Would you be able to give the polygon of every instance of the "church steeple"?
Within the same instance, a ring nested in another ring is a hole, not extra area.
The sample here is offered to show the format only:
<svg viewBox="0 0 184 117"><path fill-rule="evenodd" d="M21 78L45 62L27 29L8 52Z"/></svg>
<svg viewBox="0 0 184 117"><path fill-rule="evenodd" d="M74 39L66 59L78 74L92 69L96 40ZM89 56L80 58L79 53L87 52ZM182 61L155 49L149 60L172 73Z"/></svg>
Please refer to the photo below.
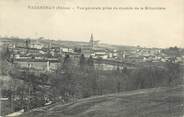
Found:
<svg viewBox="0 0 184 117"><path fill-rule="evenodd" d="M91 42L89 42L91 47L93 48L94 44L93 35L91 32L90 41Z"/></svg>

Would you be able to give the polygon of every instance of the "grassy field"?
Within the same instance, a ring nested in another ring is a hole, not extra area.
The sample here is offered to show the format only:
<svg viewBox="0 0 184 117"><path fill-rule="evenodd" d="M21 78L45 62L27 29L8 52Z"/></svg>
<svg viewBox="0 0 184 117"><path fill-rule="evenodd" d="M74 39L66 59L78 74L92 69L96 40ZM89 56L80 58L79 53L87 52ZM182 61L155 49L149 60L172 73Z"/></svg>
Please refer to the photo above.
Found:
<svg viewBox="0 0 184 117"><path fill-rule="evenodd" d="M115 94L111 94L100 96L93 97L79 100L76 102L71 103L63 105L59 103L55 104L45 107L35 109L30 112L25 113L20 117L183 117L184 113L184 86L179 86L171 88L156 88L137 90L124 92Z"/></svg>

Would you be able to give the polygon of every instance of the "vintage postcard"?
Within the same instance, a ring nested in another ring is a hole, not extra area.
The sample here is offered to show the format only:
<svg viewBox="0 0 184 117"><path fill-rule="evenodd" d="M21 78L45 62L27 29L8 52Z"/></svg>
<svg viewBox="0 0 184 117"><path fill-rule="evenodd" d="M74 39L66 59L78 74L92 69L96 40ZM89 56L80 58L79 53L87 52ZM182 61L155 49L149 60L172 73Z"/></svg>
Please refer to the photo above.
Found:
<svg viewBox="0 0 184 117"><path fill-rule="evenodd" d="M184 117L184 0L85 0L0 0L0 117Z"/></svg>

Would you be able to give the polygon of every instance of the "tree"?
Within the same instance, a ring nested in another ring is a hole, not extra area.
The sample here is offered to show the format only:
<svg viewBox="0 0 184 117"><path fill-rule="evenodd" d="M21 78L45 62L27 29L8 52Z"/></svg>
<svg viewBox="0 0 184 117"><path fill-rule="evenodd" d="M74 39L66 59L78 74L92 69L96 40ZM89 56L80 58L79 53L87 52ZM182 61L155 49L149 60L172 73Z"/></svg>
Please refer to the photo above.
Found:
<svg viewBox="0 0 184 117"><path fill-rule="evenodd" d="M171 61L168 61L166 65L167 70L168 84L170 86L172 86L183 83L183 77L182 79L183 73L182 71L183 69L179 63L175 63Z"/></svg>
<svg viewBox="0 0 184 117"><path fill-rule="evenodd" d="M8 46L3 45L1 49L0 47L1 51L0 49L0 74L3 75L8 75L10 68L11 67L8 61L10 57L10 52Z"/></svg>
<svg viewBox="0 0 184 117"><path fill-rule="evenodd" d="M142 66L133 71L132 72L128 80L128 90L140 89L147 88L151 88L161 86L165 86L168 78L167 77L167 72L165 68L161 68L156 66Z"/></svg>
<svg viewBox="0 0 184 117"><path fill-rule="evenodd" d="M178 47L176 45L175 47L171 47L167 49L164 49L163 52L169 56L173 58L177 57L181 55L181 53Z"/></svg>
<svg viewBox="0 0 184 117"><path fill-rule="evenodd" d="M87 61L88 69L87 67L88 71L90 71L94 70L94 61L92 57L93 56L90 56Z"/></svg>
<svg viewBox="0 0 184 117"><path fill-rule="evenodd" d="M86 67L86 62L84 54L81 54L79 62L81 72L82 71L84 71Z"/></svg>
<svg viewBox="0 0 184 117"><path fill-rule="evenodd" d="M73 67L71 58L70 57L67 53L66 55L63 62L63 68L64 72L70 73L71 71L72 73L72 67Z"/></svg>

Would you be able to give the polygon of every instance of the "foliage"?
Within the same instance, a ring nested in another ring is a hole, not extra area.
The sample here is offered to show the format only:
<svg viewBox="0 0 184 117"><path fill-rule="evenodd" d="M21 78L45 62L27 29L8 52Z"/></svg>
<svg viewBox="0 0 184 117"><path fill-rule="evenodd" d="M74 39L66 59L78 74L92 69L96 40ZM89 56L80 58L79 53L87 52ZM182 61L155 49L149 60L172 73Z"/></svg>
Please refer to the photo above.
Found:
<svg viewBox="0 0 184 117"><path fill-rule="evenodd" d="M130 76L128 84L129 84L128 89L130 90L137 89L150 88L164 86L173 86L184 83L183 82L183 70L179 64L177 63L167 62L166 65L161 68L156 66L152 66L146 67L143 66L133 71L131 76Z"/></svg>

